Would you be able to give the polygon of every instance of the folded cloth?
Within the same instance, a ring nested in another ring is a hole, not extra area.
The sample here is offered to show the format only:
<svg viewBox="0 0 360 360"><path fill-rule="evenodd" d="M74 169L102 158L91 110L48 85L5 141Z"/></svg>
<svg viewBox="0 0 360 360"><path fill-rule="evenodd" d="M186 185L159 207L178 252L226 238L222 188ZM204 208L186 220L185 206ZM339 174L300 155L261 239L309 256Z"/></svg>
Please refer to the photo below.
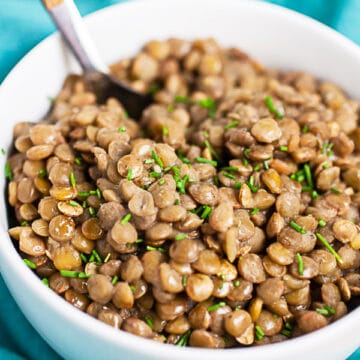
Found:
<svg viewBox="0 0 360 360"><path fill-rule="evenodd" d="M41 5L39 0L1 0L0 25L0 83L10 70L28 51L49 34L54 31L54 27ZM20 311L12 298L0 275L0 302L1 306L0 317L0 360L7 360L56 360L61 359L45 342L36 332ZM271 0L270 2L290 8L315 18L336 29L360 45L360 0L354 0ZM124 1L125 0L78 0L76 2L82 14L84 15L103 7ZM360 360L360 349L349 360Z"/></svg>

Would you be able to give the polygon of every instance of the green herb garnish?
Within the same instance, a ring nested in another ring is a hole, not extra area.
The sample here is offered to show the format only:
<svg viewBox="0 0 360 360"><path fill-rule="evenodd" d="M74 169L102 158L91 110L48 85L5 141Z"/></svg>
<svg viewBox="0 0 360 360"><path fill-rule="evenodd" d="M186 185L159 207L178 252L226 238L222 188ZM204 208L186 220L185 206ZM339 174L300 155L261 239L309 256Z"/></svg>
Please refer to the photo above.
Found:
<svg viewBox="0 0 360 360"><path fill-rule="evenodd" d="M37 267L37 265L33 262L25 258L24 260L23 258L23 261L28 267L32 269L36 269Z"/></svg>
<svg viewBox="0 0 360 360"><path fill-rule="evenodd" d="M330 191L335 194L341 194L341 191L337 189L332 187L331 189L330 187Z"/></svg>
<svg viewBox="0 0 360 360"><path fill-rule="evenodd" d="M70 200L69 203L70 205L75 207L80 206L80 204L73 200Z"/></svg>
<svg viewBox="0 0 360 360"><path fill-rule="evenodd" d="M132 216L132 215L131 213L127 213L129 214L125 215L121 221L122 226L123 225L127 223L128 223Z"/></svg>
<svg viewBox="0 0 360 360"><path fill-rule="evenodd" d="M255 333L257 340L262 340L264 336L265 335L263 331L259 325L256 325L255 328Z"/></svg>
<svg viewBox="0 0 360 360"><path fill-rule="evenodd" d="M144 319L148 326L152 329L154 329L154 324L152 320L149 316L145 316Z"/></svg>
<svg viewBox="0 0 360 360"><path fill-rule="evenodd" d="M321 218L318 222L318 224L321 228L322 227L326 226L327 223L325 223L327 222L322 219Z"/></svg>
<svg viewBox="0 0 360 360"><path fill-rule="evenodd" d="M286 146L281 146L280 145L279 150L283 152L288 152L288 147Z"/></svg>
<svg viewBox="0 0 360 360"><path fill-rule="evenodd" d="M302 227L292 220L290 221L290 225L293 229L302 234L306 234L307 232L307 230Z"/></svg>
<svg viewBox="0 0 360 360"><path fill-rule="evenodd" d="M88 261L88 260L84 253L80 253L80 257L82 261L86 264Z"/></svg>
<svg viewBox="0 0 360 360"><path fill-rule="evenodd" d="M260 208L254 208L250 213L250 215L254 215L258 214L260 210L258 209Z"/></svg>
<svg viewBox="0 0 360 360"><path fill-rule="evenodd" d="M49 287L49 280L46 278L42 278L41 280L44 285L48 287Z"/></svg>
<svg viewBox="0 0 360 360"><path fill-rule="evenodd" d="M160 247L155 247L147 245L146 248L147 251L159 251L163 253L167 252L166 251L164 248Z"/></svg>
<svg viewBox="0 0 360 360"><path fill-rule="evenodd" d="M74 172L71 172L69 176L69 179L71 184L73 188L76 188L76 181L75 177Z"/></svg>
<svg viewBox="0 0 360 360"><path fill-rule="evenodd" d="M205 145L208 149L212 155L216 160L219 160L219 157L215 150L208 140L206 139L204 142Z"/></svg>
<svg viewBox="0 0 360 360"><path fill-rule="evenodd" d="M177 234L174 238L174 240L181 240L186 238L188 236L185 234Z"/></svg>
<svg viewBox="0 0 360 360"><path fill-rule="evenodd" d="M302 133L305 134L309 131L309 126L305 124L302 129Z"/></svg>
<svg viewBox="0 0 360 360"><path fill-rule="evenodd" d="M183 347L187 346L189 338L191 334L191 329L189 329L185 334L181 336L180 340L178 341L177 346L179 346Z"/></svg>
<svg viewBox="0 0 360 360"><path fill-rule="evenodd" d="M328 317L332 315L336 314L336 309L332 308L326 304L325 304L323 308L316 308L316 310L315 311L322 315L326 317Z"/></svg>
<svg viewBox="0 0 360 360"><path fill-rule="evenodd" d="M46 169L40 169L38 173L39 177L44 178L48 175L47 174Z"/></svg>
<svg viewBox="0 0 360 360"><path fill-rule="evenodd" d="M212 211L212 208L209 206L205 205L203 209L204 209L201 215L200 214L200 218L206 220L210 215Z"/></svg>
<svg viewBox="0 0 360 360"><path fill-rule="evenodd" d="M204 158L200 157L196 157L195 160L196 162L201 163L209 164L215 167L217 166L217 161L213 160L211 160Z"/></svg>
<svg viewBox="0 0 360 360"><path fill-rule="evenodd" d="M168 136L169 133L168 128L166 125L163 125L162 128L162 132L163 136Z"/></svg>
<svg viewBox="0 0 360 360"><path fill-rule="evenodd" d="M5 165L5 170L4 168L5 176L10 182L13 178L13 176L11 168L10 163L7 161Z"/></svg>
<svg viewBox="0 0 360 360"><path fill-rule="evenodd" d="M235 176L233 174L226 172L222 172L222 174L223 176L233 180L235 180Z"/></svg>
<svg viewBox="0 0 360 360"><path fill-rule="evenodd" d="M226 306L226 303L224 302L220 302L218 303L213 305L208 307L208 309L207 307L208 312L212 312L222 307Z"/></svg>
<svg viewBox="0 0 360 360"><path fill-rule="evenodd" d="M115 275L112 279L111 283L113 284L111 285L115 285L118 281L118 275Z"/></svg>
<svg viewBox="0 0 360 360"><path fill-rule="evenodd" d="M118 128L118 132L121 133L126 132L126 130L127 130L125 126L122 126Z"/></svg>
<svg viewBox="0 0 360 360"><path fill-rule="evenodd" d="M183 275L182 280L182 285L185 287L187 283L187 276L185 275Z"/></svg>
<svg viewBox="0 0 360 360"><path fill-rule="evenodd" d="M336 259L339 263L343 263L343 261L341 257L339 255L328 242L320 233L316 233L316 235L320 242L328 249L331 254L333 254Z"/></svg>
<svg viewBox="0 0 360 360"><path fill-rule="evenodd" d="M276 116L277 119L281 119L283 118L283 114L280 113L280 112L275 106L271 97L270 96L266 96L264 100L267 106L269 111Z"/></svg>
<svg viewBox="0 0 360 360"><path fill-rule="evenodd" d="M151 153L153 159L154 159L157 164L162 168L164 167L164 165L161 159L156 153L153 149Z"/></svg>
<svg viewBox="0 0 360 360"><path fill-rule="evenodd" d="M82 163L82 158L80 157L76 157L74 160L74 162L75 164L80 166Z"/></svg>
<svg viewBox="0 0 360 360"><path fill-rule="evenodd" d="M298 273L301 275L303 275L304 263L301 255L299 254L301 253L296 253L296 259L298 263Z"/></svg>
<svg viewBox="0 0 360 360"><path fill-rule="evenodd" d="M29 224L28 221L24 220L25 221L22 221L20 225L23 226L27 226Z"/></svg>
<svg viewBox="0 0 360 360"><path fill-rule="evenodd" d="M227 130L237 126L239 123L239 122L235 120L231 122L227 125L226 125L224 129Z"/></svg>

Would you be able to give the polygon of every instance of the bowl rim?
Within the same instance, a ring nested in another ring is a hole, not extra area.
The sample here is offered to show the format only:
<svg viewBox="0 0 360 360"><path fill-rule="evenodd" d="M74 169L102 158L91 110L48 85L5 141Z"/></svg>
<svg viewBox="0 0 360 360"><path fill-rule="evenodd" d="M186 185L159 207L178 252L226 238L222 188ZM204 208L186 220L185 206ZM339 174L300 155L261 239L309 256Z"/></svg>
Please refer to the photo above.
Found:
<svg viewBox="0 0 360 360"><path fill-rule="evenodd" d="M173 359L188 359L197 355L203 355L215 360L219 355L226 359L231 359L236 355L243 355L259 353L263 356L273 352L282 353L285 348L287 353L294 352L307 345L336 332L354 323L354 317L360 318L360 308L355 309L349 314L326 327L309 334L303 335L297 338L287 340L286 343L277 343L259 347L220 349L215 351L211 349L181 347L160 343L147 339L141 339L142 346L139 346L139 337L126 332L115 329L93 318L87 314L79 311L51 290L44 286L36 275L23 263L6 230L1 226L0 232L7 240L0 242L0 257L14 257L8 261L13 265L12 270L17 278L27 278L38 297L43 299L50 309L69 321L76 324L83 331L102 338L126 348L136 349L139 355L155 354L159 359L171 355ZM241 0L242 6L264 9L271 13L276 12L278 16L291 17L294 22L300 22L315 32L321 33L337 42L339 47L351 52L360 59L360 47L344 36L325 25L313 19L289 9L274 4L251 0ZM29 51L12 69L6 76L0 85L0 99L2 96L2 91L22 67L22 64L43 48L56 39L60 39L60 35L56 32L48 36ZM84 18L88 26L98 17L113 11L114 7L134 7L142 6L149 2L148 0L134 0L112 5L91 13ZM222 3L222 0L196 0L205 4L214 3ZM184 3L190 3L194 0L172 0ZM151 2L163 4L165 0L152 0ZM237 0L227 0L228 3L237 3ZM4 196L2 202L7 202Z"/></svg>

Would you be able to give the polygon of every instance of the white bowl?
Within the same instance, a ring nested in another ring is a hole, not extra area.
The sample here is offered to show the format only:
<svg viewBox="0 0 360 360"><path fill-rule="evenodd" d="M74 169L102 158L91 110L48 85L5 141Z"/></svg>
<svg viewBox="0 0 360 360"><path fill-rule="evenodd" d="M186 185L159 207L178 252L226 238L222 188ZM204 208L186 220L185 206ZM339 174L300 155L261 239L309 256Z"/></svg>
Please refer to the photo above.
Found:
<svg viewBox="0 0 360 360"><path fill-rule="evenodd" d="M360 99L360 48L332 30L308 18L279 7L254 1L224 0L146 0L126 3L108 8L88 17L86 22L104 60L108 63L133 54L149 39L173 37L194 38L214 37L224 46L233 45L241 48L268 66L284 69L296 69L309 71L319 77L337 82L353 97ZM8 228L4 197L0 204L0 267L2 275L14 298L28 319L46 341L65 359L163 359L184 360L188 359L227 360L238 358L257 360L262 359L344 359L360 345L360 308L322 330L282 343L259 347L221 350L210 350L163 345L116 330L75 309L41 283L37 277L22 263L7 233ZM0 87L0 132L2 137L1 146L7 149L11 147L13 126L17 121L28 120L37 121L48 109L48 95L53 96L59 91L66 74L77 69L58 35L53 35L38 45L16 66ZM5 189L4 177L0 177L0 189ZM0 160L0 166L4 166L5 160L3 156Z"/></svg>

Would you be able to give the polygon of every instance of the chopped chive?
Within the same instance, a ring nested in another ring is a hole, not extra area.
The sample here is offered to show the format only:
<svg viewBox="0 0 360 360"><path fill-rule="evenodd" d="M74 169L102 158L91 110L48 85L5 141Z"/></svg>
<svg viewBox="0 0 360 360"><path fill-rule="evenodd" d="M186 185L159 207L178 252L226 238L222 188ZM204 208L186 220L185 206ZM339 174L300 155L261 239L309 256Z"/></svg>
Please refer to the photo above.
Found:
<svg viewBox="0 0 360 360"><path fill-rule="evenodd" d="M219 157L215 150L208 140L206 139L204 142L205 145L208 149L212 155L216 160L219 160Z"/></svg>
<svg viewBox="0 0 360 360"><path fill-rule="evenodd" d="M296 257L298 264L298 272L300 275L304 275L303 274L304 263L301 255L299 254L301 253L296 253Z"/></svg>
<svg viewBox="0 0 360 360"><path fill-rule="evenodd" d="M234 285L236 288L240 286L240 280L236 280L234 283Z"/></svg>
<svg viewBox="0 0 360 360"><path fill-rule="evenodd" d="M287 322L286 321L284 325L286 329L291 330L294 328L292 326L291 323Z"/></svg>
<svg viewBox="0 0 360 360"><path fill-rule="evenodd" d="M96 211L93 207L89 207L88 209L89 213L92 217L96 217L97 215Z"/></svg>
<svg viewBox="0 0 360 360"><path fill-rule="evenodd" d="M88 261L90 263L95 261L95 257L92 253Z"/></svg>
<svg viewBox="0 0 360 360"><path fill-rule="evenodd" d="M313 187L314 183L313 185L313 180L311 170L309 165L308 164L304 164L304 172L306 180L309 186Z"/></svg>
<svg viewBox="0 0 360 360"><path fill-rule="evenodd" d="M145 161L144 159L144 164L150 164L154 163L154 159L146 159Z"/></svg>
<svg viewBox="0 0 360 360"><path fill-rule="evenodd" d="M160 247L155 247L147 245L146 248L147 251L159 251L163 253L167 252L166 251L164 248Z"/></svg>
<svg viewBox="0 0 360 360"><path fill-rule="evenodd" d="M326 154L328 156L332 155L332 151L331 150L333 146L333 144L328 142L324 142L323 146L322 147L322 154Z"/></svg>
<svg viewBox="0 0 360 360"><path fill-rule="evenodd" d="M327 223L325 223L327 222L322 219L321 218L318 222L318 224L321 228L322 227L326 226Z"/></svg>
<svg viewBox="0 0 360 360"><path fill-rule="evenodd" d="M315 311L320 314L326 317L328 317L332 315L336 314L336 310L332 308L326 304L325 304L323 308L316 308Z"/></svg>
<svg viewBox="0 0 360 360"><path fill-rule="evenodd" d="M164 167L164 165L162 161L159 156L158 156L154 150L152 150L151 154L153 159L154 159L157 164L162 168Z"/></svg>
<svg viewBox="0 0 360 360"><path fill-rule="evenodd" d="M255 176L251 175L249 181L246 182L246 183L249 187L251 191L255 193L256 192L259 190L259 187L255 186L254 183L255 179L254 181L254 177Z"/></svg>
<svg viewBox="0 0 360 360"><path fill-rule="evenodd" d="M75 207L80 206L80 204L73 200L70 200L69 203L70 205Z"/></svg>
<svg viewBox="0 0 360 360"><path fill-rule="evenodd" d="M154 324L152 320L149 316L145 316L144 319L148 326L152 329L154 329Z"/></svg>
<svg viewBox="0 0 360 360"><path fill-rule="evenodd" d="M302 129L302 133L305 134L309 131L309 126L305 124Z"/></svg>
<svg viewBox="0 0 360 360"><path fill-rule="evenodd" d="M7 161L5 165L4 174L5 172L5 176L10 182L13 178L13 176L11 168L10 163Z"/></svg>
<svg viewBox="0 0 360 360"><path fill-rule="evenodd" d="M160 179L158 182L160 186L164 184L165 182L165 180L164 179Z"/></svg>
<svg viewBox="0 0 360 360"><path fill-rule="evenodd" d="M261 167L258 163L253 169L255 171L259 171Z"/></svg>
<svg viewBox="0 0 360 360"><path fill-rule="evenodd" d="M84 253L80 253L80 257L83 262L86 263L88 262L88 260Z"/></svg>
<svg viewBox="0 0 360 360"><path fill-rule="evenodd" d="M175 236L174 239L175 240L181 240L186 238L188 236L185 234L179 234Z"/></svg>
<svg viewBox="0 0 360 360"><path fill-rule="evenodd" d="M323 169L328 169L330 166L330 164L328 163L324 163L322 166Z"/></svg>
<svg viewBox="0 0 360 360"><path fill-rule="evenodd" d="M201 215L200 214L200 218L205 220L206 219L209 217L212 211L212 208L208 206L204 206L204 209Z"/></svg>
<svg viewBox="0 0 360 360"><path fill-rule="evenodd" d="M204 158L200 157L196 157L195 160L196 162L201 163L211 164L211 165L216 167L217 165L217 161L213 160L211 160Z"/></svg>
<svg viewBox="0 0 360 360"><path fill-rule="evenodd" d="M214 176L213 180L215 185L218 187L220 186L219 180L217 176Z"/></svg>
<svg viewBox="0 0 360 360"><path fill-rule="evenodd" d="M88 197L90 194L90 192L78 192L77 196L78 195L80 197Z"/></svg>
<svg viewBox="0 0 360 360"><path fill-rule="evenodd" d="M187 346L189 338L191 333L191 329L190 329L183 335L182 335L180 339L176 345L179 346L183 347Z"/></svg>
<svg viewBox="0 0 360 360"><path fill-rule="evenodd" d="M112 279L111 283L113 284L111 285L115 285L116 284L118 280L118 276L116 274Z"/></svg>
<svg viewBox="0 0 360 360"><path fill-rule="evenodd" d="M220 302L218 303L213 305L208 307L208 309L207 307L208 312L212 312L220 308L225 306L227 304L224 302Z"/></svg>
<svg viewBox="0 0 360 360"><path fill-rule="evenodd" d="M169 106L168 104L167 111L171 113L172 112L175 110L175 106L172 104L170 104Z"/></svg>
<svg viewBox="0 0 360 360"><path fill-rule="evenodd" d="M182 280L182 285L185 286L186 286L187 282L187 276L185 275L183 275Z"/></svg>
<svg viewBox="0 0 360 360"><path fill-rule="evenodd" d="M310 186L302 186L301 189L303 192L311 191L314 189Z"/></svg>
<svg viewBox="0 0 360 360"><path fill-rule="evenodd" d="M6 150L3 148L1 148L1 153L2 155L6 155Z"/></svg>
<svg viewBox="0 0 360 360"><path fill-rule="evenodd" d="M38 173L39 177L44 178L48 175L47 174L46 169L40 169Z"/></svg>
<svg viewBox="0 0 360 360"><path fill-rule="evenodd" d="M119 127L118 130L119 133L126 132L126 130L127 130L125 126L121 126L123 127Z"/></svg>
<svg viewBox="0 0 360 360"><path fill-rule="evenodd" d="M264 168L265 170L269 170L269 163L270 159L266 160L264 160L263 165L264 163Z"/></svg>
<svg viewBox="0 0 360 360"><path fill-rule="evenodd" d="M288 151L288 147L286 146L281 146L280 145L279 150L283 152L287 152Z"/></svg>
<svg viewBox="0 0 360 360"><path fill-rule="evenodd" d="M243 157L242 161L245 166L247 166L249 164L249 160L247 158Z"/></svg>
<svg viewBox="0 0 360 360"><path fill-rule="evenodd" d="M250 215L254 215L258 214L260 210L258 209L260 208L254 208L250 213Z"/></svg>
<svg viewBox="0 0 360 360"><path fill-rule="evenodd" d="M264 100L267 106L269 111L276 116L277 119L281 119L283 118L283 114L280 113L280 112L275 106L271 97L270 96L266 96Z"/></svg>
<svg viewBox="0 0 360 360"><path fill-rule="evenodd" d="M163 124L162 131L163 136L168 136L169 133L168 128L165 124L164 126Z"/></svg>
<svg viewBox="0 0 360 360"><path fill-rule="evenodd" d="M220 289L224 288L223 287L223 283L220 283L218 287Z"/></svg>
<svg viewBox="0 0 360 360"><path fill-rule="evenodd" d="M335 194L341 194L341 191L337 189L332 187L331 189L330 187L330 191Z"/></svg>
<svg viewBox="0 0 360 360"><path fill-rule="evenodd" d="M82 163L82 158L81 157L77 157L74 159L74 163L77 165L81 165Z"/></svg>
<svg viewBox="0 0 360 360"><path fill-rule="evenodd" d="M292 335L290 330L284 329L283 329L279 332L283 335L284 335L289 338Z"/></svg>
<svg viewBox="0 0 360 360"><path fill-rule="evenodd" d="M137 291L136 290L136 287L133 285L129 285L130 290L133 292Z"/></svg>
<svg viewBox="0 0 360 360"><path fill-rule="evenodd" d="M23 261L28 267L32 269L36 269L37 267L37 265L33 262L25 258L24 260L23 258Z"/></svg>
<svg viewBox="0 0 360 360"><path fill-rule="evenodd" d="M226 278L224 274L220 274L219 277L222 281L226 281Z"/></svg>
<svg viewBox="0 0 360 360"><path fill-rule="evenodd" d="M274 313L272 313L272 317L276 319L277 317L278 319L278 315Z"/></svg>
<svg viewBox="0 0 360 360"><path fill-rule="evenodd" d="M235 182L234 186L236 190L237 189L240 189L242 185L242 183L240 182Z"/></svg>
<svg viewBox="0 0 360 360"><path fill-rule="evenodd" d="M244 156L248 157L249 153L250 155L251 150L248 148L246 148L246 150L245 148L243 152Z"/></svg>
<svg viewBox="0 0 360 360"><path fill-rule="evenodd" d="M328 249L330 253L334 255L336 259L339 263L343 263L343 261L341 257L339 255L328 242L320 233L316 233L316 235L320 242Z"/></svg>
<svg viewBox="0 0 360 360"><path fill-rule="evenodd" d="M89 193L89 195L96 195L96 190L90 190Z"/></svg>
<svg viewBox="0 0 360 360"><path fill-rule="evenodd" d="M90 275L85 273L86 272L79 272L77 276L78 278L82 279L86 279L90 277Z"/></svg>
<svg viewBox="0 0 360 360"><path fill-rule="evenodd" d="M223 176L233 180L235 180L235 176L233 174L226 172L222 172L222 174Z"/></svg>
<svg viewBox="0 0 360 360"><path fill-rule="evenodd" d="M186 164L190 164L191 163L189 159L183 155L182 151L180 150L182 149L178 149L176 152L177 155L182 162Z"/></svg>
<svg viewBox="0 0 360 360"><path fill-rule="evenodd" d="M154 172L150 172L149 175L149 177L156 178L160 178L162 176L161 173Z"/></svg>
<svg viewBox="0 0 360 360"><path fill-rule="evenodd" d="M292 220L290 221L290 225L293 229L302 234L306 234L307 232L307 230L302 227Z"/></svg>
<svg viewBox="0 0 360 360"><path fill-rule="evenodd" d="M264 336L265 335L263 331L259 325L256 325L255 328L255 333L257 340L262 340Z"/></svg>
<svg viewBox="0 0 360 360"><path fill-rule="evenodd" d="M176 188L179 190L180 194L184 195L186 193L185 189L186 187L186 183L189 179L189 177L190 176L186 175L180 180L176 181Z"/></svg>
<svg viewBox="0 0 360 360"><path fill-rule="evenodd" d="M226 125L224 129L227 130L237 126L239 123L239 122L235 120L231 122L227 125Z"/></svg>
<svg viewBox="0 0 360 360"><path fill-rule="evenodd" d="M82 203L82 207L85 208L87 207L87 202L84 200Z"/></svg>
<svg viewBox="0 0 360 360"><path fill-rule="evenodd" d="M92 250L92 255L94 255L95 260L100 264L104 263L103 262L100 256L96 250L94 250L96 249Z"/></svg>
<svg viewBox="0 0 360 360"><path fill-rule="evenodd" d="M99 200L101 200L102 196L101 192L99 188L96 189L96 194Z"/></svg>
<svg viewBox="0 0 360 360"><path fill-rule="evenodd" d="M28 221L24 220L25 221L22 221L20 225L23 226L27 226L29 224Z"/></svg>
<svg viewBox="0 0 360 360"><path fill-rule="evenodd" d="M127 223L129 223L127 222L131 219L132 215L131 213L127 213L129 214L125 215L121 221L121 224L123 225Z"/></svg>
<svg viewBox="0 0 360 360"><path fill-rule="evenodd" d="M216 104L214 100L210 98L205 98L207 99L202 99L198 101L198 104L202 107L206 109L208 109L208 115L210 118L214 118L215 117L216 109Z"/></svg>
<svg viewBox="0 0 360 360"><path fill-rule="evenodd" d="M70 182L73 188L77 187L76 186L76 181L75 177L74 172L71 172L69 176Z"/></svg>
<svg viewBox="0 0 360 360"><path fill-rule="evenodd" d="M49 280L46 278L42 278L41 280L43 284L49 287Z"/></svg>
<svg viewBox="0 0 360 360"><path fill-rule="evenodd" d="M178 96L175 96L173 100L174 102L185 103L193 103L193 100L188 97L180 95L176 95Z"/></svg>
<svg viewBox="0 0 360 360"><path fill-rule="evenodd" d="M127 176L127 180L130 181L131 181L132 177L132 169L128 169Z"/></svg>
<svg viewBox="0 0 360 360"><path fill-rule="evenodd" d="M64 277L73 278L77 278L79 273L78 271L64 270L60 270L60 275Z"/></svg>
<svg viewBox="0 0 360 360"><path fill-rule="evenodd" d="M175 198L174 205L178 205L180 202L179 198L177 198L176 200Z"/></svg>
<svg viewBox="0 0 360 360"><path fill-rule="evenodd" d="M311 198L315 199L319 197L319 195L316 190L313 190L311 194Z"/></svg>

